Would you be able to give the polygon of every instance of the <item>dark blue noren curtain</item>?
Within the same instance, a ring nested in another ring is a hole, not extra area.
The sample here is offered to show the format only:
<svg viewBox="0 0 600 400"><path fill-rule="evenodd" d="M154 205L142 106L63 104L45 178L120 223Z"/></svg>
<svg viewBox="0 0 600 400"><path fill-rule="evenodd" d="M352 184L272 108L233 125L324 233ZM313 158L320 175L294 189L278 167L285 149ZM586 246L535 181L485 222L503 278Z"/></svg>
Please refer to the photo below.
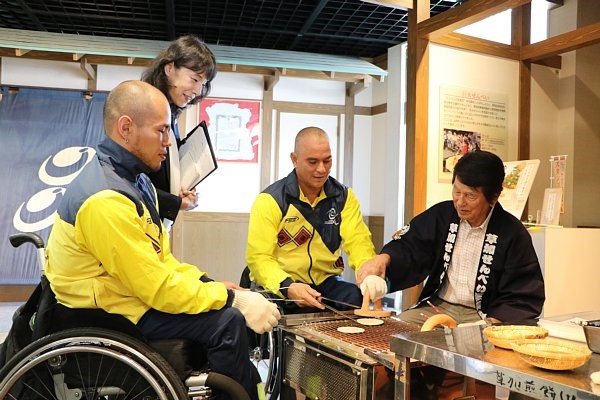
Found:
<svg viewBox="0 0 600 400"><path fill-rule="evenodd" d="M33 284L39 282L39 271L34 247L30 245L13 248L7 239L10 234L21 232L35 232L47 240L57 208L66 187L94 155L96 145L103 138L102 110L106 97L106 93L94 93L92 99L85 99L82 91L66 91L20 88L17 92L11 91L6 87L1 87L2 96L0 103L0 178L0 285L15 284Z"/></svg>

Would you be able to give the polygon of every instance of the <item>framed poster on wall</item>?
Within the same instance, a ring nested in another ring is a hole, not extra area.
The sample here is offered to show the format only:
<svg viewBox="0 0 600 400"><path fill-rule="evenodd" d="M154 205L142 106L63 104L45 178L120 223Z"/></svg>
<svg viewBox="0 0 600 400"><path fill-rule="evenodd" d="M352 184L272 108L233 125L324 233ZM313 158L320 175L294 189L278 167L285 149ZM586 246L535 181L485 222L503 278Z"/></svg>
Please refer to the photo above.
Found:
<svg viewBox="0 0 600 400"><path fill-rule="evenodd" d="M217 160L222 161L258 163L258 149L260 133L260 101L251 100L219 99L207 98L200 101L199 112L199 118L206 122Z"/></svg>
<svg viewBox="0 0 600 400"><path fill-rule="evenodd" d="M452 176L453 168L456 163L464 154L482 149L495 153L502 159L506 159L508 144L508 96L500 93L493 93L473 88L442 86L440 90L440 145L438 175L439 181L450 181Z"/></svg>

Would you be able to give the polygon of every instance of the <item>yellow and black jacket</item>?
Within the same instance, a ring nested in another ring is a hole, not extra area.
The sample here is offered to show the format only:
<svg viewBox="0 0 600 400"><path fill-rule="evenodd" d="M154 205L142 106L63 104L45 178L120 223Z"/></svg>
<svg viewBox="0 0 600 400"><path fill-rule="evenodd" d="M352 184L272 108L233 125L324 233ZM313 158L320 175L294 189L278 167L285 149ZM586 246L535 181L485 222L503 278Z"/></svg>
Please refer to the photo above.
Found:
<svg viewBox="0 0 600 400"><path fill-rule="evenodd" d="M272 184L259 194L252 207L250 215L246 260L251 271L251 278L259 285L275 292L292 281L318 285L332 275L340 275L344 267L340 254L342 247L347 254L350 267L356 271L366 261L375 255L370 231L364 222L360 210L360 204L351 190L331 177L327 180L319 196L312 206L299 188L296 174L293 170L287 177Z"/></svg>
<svg viewBox="0 0 600 400"><path fill-rule="evenodd" d="M192 265L178 262L170 252L168 240L157 213L154 189L146 175L149 170L141 161L107 137L98 147L97 155L68 187L60 204L55 222L48 241L46 273L58 302L72 308L100 308L109 312L123 315L135 324L150 307L163 312L177 314L181 313L194 314L224 307L232 299L223 283L209 282L205 273ZM146 187L151 194L144 199L143 191L135 183L141 179L147 183Z"/></svg>

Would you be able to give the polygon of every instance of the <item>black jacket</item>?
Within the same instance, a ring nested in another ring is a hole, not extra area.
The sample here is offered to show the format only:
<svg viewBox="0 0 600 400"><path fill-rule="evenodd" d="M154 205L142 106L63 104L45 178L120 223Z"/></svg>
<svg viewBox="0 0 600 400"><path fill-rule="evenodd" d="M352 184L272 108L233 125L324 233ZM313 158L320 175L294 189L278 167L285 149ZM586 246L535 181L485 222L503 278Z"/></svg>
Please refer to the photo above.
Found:
<svg viewBox="0 0 600 400"><path fill-rule="evenodd" d="M544 283L541 268L532 243L531 236L520 221L496 203L488 225L473 294L476 307L481 316L494 317L502 321L515 321L535 318L540 315L545 299ZM420 296L418 305L438 292L449 265L460 220L452 202L446 201L435 205L414 218L407 227L407 231L397 239L386 244L381 252L391 256L391 262L386 275L390 279L392 292L416 285L428 277Z"/></svg>

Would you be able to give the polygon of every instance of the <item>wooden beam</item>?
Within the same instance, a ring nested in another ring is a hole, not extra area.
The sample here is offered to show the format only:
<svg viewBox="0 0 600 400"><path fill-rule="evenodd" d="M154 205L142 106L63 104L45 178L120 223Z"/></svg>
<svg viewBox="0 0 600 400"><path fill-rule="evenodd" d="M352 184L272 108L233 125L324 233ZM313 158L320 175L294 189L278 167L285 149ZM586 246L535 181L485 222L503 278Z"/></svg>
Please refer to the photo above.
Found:
<svg viewBox="0 0 600 400"><path fill-rule="evenodd" d="M128 57L127 59L127 63L128 65L132 65L134 63L135 59L135 57Z"/></svg>
<svg viewBox="0 0 600 400"><path fill-rule="evenodd" d="M273 85L269 85L268 78L275 79L270 77L265 77L262 104L261 138L259 143L260 159L260 174L258 191L261 191L271 183L271 160L275 157L272 153L273 133Z"/></svg>
<svg viewBox="0 0 600 400"><path fill-rule="evenodd" d="M378 5L395 8L406 9L404 10L412 9L413 5L412 6L413 0L361 0L361 1Z"/></svg>
<svg viewBox="0 0 600 400"><path fill-rule="evenodd" d="M600 21L569 32L564 33L536 43L523 46L521 50L521 60L532 62L578 49L598 43L600 43Z"/></svg>
<svg viewBox="0 0 600 400"><path fill-rule="evenodd" d="M97 66L90 64L84 56L80 61L80 66L82 70L87 74L88 85L87 89L94 92L97 88L97 72L96 70Z"/></svg>
<svg viewBox="0 0 600 400"><path fill-rule="evenodd" d="M345 185L352 186L353 182L353 167L354 135L354 129L355 125L354 123L355 115L354 113L355 99L352 88L356 85L360 85L360 83L354 83L346 82L346 88L344 118L344 141L343 176L343 181Z"/></svg>
<svg viewBox="0 0 600 400"><path fill-rule="evenodd" d="M530 62L533 64L535 64L552 68L561 70L562 66L562 56L551 56L546 58Z"/></svg>
<svg viewBox="0 0 600 400"><path fill-rule="evenodd" d="M15 55L18 57L20 57L26 54L32 50L20 49L15 49Z"/></svg>
<svg viewBox="0 0 600 400"><path fill-rule="evenodd" d="M442 35L452 32L458 29L506 10L515 8L530 2L532 0L470 0L456 7L443 12L422 22L418 23L417 28L417 34L418 38L431 40Z"/></svg>
<svg viewBox="0 0 600 400"><path fill-rule="evenodd" d="M372 80L371 76L367 75L365 75L362 81L359 81L352 84L346 85L346 95L354 97L354 96L370 86Z"/></svg>
<svg viewBox="0 0 600 400"><path fill-rule="evenodd" d="M354 108L354 112L355 116L357 115L366 116L370 116L374 115L373 113L373 109L372 107L362 106L356 106L355 104Z"/></svg>
<svg viewBox="0 0 600 400"><path fill-rule="evenodd" d="M520 48L517 46L509 45L458 33L448 33L448 34L432 39L430 42L456 48L509 59L516 60L520 60Z"/></svg>
<svg viewBox="0 0 600 400"><path fill-rule="evenodd" d="M518 150L517 159L522 160L526 160L530 158L530 133L531 93L531 62L525 61L519 61L519 68L518 127ZM531 5L527 4L512 11L512 44L521 47L530 43L531 20Z"/></svg>
<svg viewBox="0 0 600 400"><path fill-rule="evenodd" d="M428 127L429 55L429 41L417 37L415 27L422 21L427 19L430 15L429 0L414 0L415 8L408 11L408 53L407 100L406 123L407 127L406 146L406 161L405 182L406 190L405 201L404 220L408 221L421 212L426 209L427 189L427 161Z"/></svg>
<svg viewBox="0 0 600 400"><path fill-rule="evenodd" d="M96 71L92 65L88 63L86 58L85 57L80 60L80 66L83 71L87 74L88 79L96 80Z"/></svg>
<svg viewBox="0 0 600 400"><path fill-rule="evenodd" d="M72 60L75 61L79 61L83 56L84 58L85 54L77 53L73 53L72 56Z"/></svg>
<svg viewBox="0 0 600 400"><path fill-rule="evenodd" d="M345 106L341 105L325 104L319 104L299 102L279 101L273 101L273 108L279 112L288 113L308 114L327 115L339 115L345 113Z"/></svg>
<svg viewBox="0 0 600 400"><path fill-rule="evenodd" d="M274 87L278 82L280 78L281 72L277 69L275 69L273 75L267 76L264 77L264 91L272 91Z"/></svg>
<svg viewBox="0 0 600 400"><path fill-rule="evenodd" d="M382 114L387 112L387 103L382 103L384 104L381 104L371 107L371 114L369 115L375 115Z"/></svg>

